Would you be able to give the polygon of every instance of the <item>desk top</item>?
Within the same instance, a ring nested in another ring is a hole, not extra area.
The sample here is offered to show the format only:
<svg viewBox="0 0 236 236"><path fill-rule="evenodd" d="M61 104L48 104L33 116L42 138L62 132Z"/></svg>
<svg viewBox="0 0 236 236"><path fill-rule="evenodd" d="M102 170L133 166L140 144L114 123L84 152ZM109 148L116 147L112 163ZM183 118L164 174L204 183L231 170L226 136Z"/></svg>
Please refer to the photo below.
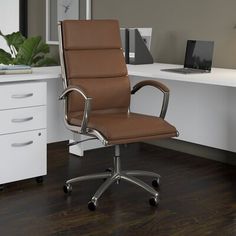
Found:
<svg viewBox="0 0 236 236"><path fill-rule="evenodd" d="M138 76L152 78L152 79L156 78L157 79L177 81L196 83L203 84L217 85L231 87L236 87L236 69L234 69L212 68L211 72L209 73L193 74L184 74L162 71L160 69L179 68L184 67L180 65L171 64L153 63L155 64L139 65L128 65L128 70L130 75L134 76Z"/></svg>
<svg viewBox="0 0 236 236"><path fill-rule="evenodd" d="M181 65L168 64L154 63L155 64L137 65L128 65L128 71L130 76L136 76L157 79L176 81L195 83L204 84L224 86L231 87L236 87L236 70L234 69L212 68L211 73L193 74L182 74L170 72L161 71L161 69L175 68L182 67ZM33 68L33 73L31 74L4 75L0 75L0 83L9 82L28 81L47 80L51 79L60 78L60 66L54 66L52 67L47 67Z"/></svg>
<svg viewBox="0 0 236 236"><path fill-rule="evenodd" d="M60 66L52 66L50 67L38 67L32 68L32 73L30 74L14 74L4 75L0 75L0 83L13 82L25 82L30 81L47 80L51 79L60 78L61 71Z"/></svg>

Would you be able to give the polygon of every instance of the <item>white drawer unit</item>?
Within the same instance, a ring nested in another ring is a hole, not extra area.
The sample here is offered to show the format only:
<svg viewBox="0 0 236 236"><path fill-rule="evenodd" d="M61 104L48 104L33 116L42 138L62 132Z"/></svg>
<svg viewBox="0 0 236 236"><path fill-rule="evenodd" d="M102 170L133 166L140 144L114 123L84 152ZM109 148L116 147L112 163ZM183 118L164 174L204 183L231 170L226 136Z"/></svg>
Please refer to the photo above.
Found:
<svg viewBox="0 0 236 236"><path fill-rule="evenodd" d="M5 83L0 85L0 146L1 150L0 163L0 184L2 188L5 183L36 177L37 182L42 181L42 176L46 175L47 171L46 148L47 139L46 124L46 103L47 99L46 95L47 93L46 88L47 90L46 82L28 82L26 83Z"/></svg>
<svg viewBox="0 0 236 236"><path fill-rule="evenodd" d="M39 129L46 128L46 106L37 106L39 107L20 108L16 109L6 110L0 111L0 136L1 134L14 133L19 132L27 130L34 130Z"/></svg>
<svg viewBox="0 0 236 236"><path fill-rule="evenodd" d="M43 130L38 130L18 133L7 135L0 135L1 151L0 179L1 184L24 179L46 175L46 150L45 146L46 140L46 129L41 129Z"/></svg>
<svg viewBox="0 0 236 236"><path fill-rule="evenodd" d="M46 105L47 96L46 95L46 82L40 82L36 83L32 82L31 83L5 84L0 86L0 110L5 109L19 108L33 106Z"/></svg>

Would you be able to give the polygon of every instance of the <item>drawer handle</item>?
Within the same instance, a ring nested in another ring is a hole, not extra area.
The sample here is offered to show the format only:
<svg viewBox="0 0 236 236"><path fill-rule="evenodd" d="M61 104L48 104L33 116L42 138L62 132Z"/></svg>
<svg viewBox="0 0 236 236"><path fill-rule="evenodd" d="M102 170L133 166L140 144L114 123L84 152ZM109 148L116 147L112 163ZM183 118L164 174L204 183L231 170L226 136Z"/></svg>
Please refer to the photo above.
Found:
<svg viewBox="0 0 236 236"><path fill-rule="evenodd" d="M27 94L14 94L13 93L12 98L17 99L19 99L31 97L33 96L33 93L29 93Z"/></svg>
<svg viewBox="0 0 236 236"><path fill-rule="evenodd" d="M27 141L29 142L21 143L14 143L10 145L13 147L22 147L27 146L33 144L33 141Z"/></svg>
<svg viewBox="0 0 236 236"><path fill-rule="evenodd" d="M19 119L16 118L11 120L13 124L14 123L19 123L26 122L34 119L32 118L34 117L29 117L25 118L17 118Z"/></svg>

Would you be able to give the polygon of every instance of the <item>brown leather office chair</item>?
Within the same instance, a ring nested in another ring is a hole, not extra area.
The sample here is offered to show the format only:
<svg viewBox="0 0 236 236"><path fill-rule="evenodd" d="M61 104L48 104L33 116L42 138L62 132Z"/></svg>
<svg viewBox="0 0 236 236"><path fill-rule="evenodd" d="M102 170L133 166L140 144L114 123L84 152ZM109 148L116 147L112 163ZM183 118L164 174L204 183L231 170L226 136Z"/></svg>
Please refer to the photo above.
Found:
<svg viewBox="0 0 236 236"><path fill-rule="evenodd" d="M114 20L67 20L59 23L60 58L61 62L63 83L65 89L59 99L63 99L65 107L65 123L68 129L74 132L98 139L106 146L111 145L115 145L114 169L105 173L93 174L79 177L66 181L64 188L65 193L71 192L72 188L71 184L75 182L99 178L106 179L94 195L88 205L88 207L91 211L96 209L98 199L107 188L114 182L119 183L119 180L125 180L141 187L149 192L152 196L149 201L151 205L157 205L159 201L158 194L156 190L134 176L150 176L154 178L152 183L156 188L159 184L160 178L158 174L151 172L136 170L121 170L120 165L120 152L119 145L153 139L176 137L178 133L174 127L164 120L168 104L169 92L168 88L159 82L147 80L139 83L130 91L130 84L128 76L127 69L121 46L120 31L118 21ZM130 96L146 85L154 86L163 93L163 102L160 117L157 117L134 113L130 112Z"/></svg>

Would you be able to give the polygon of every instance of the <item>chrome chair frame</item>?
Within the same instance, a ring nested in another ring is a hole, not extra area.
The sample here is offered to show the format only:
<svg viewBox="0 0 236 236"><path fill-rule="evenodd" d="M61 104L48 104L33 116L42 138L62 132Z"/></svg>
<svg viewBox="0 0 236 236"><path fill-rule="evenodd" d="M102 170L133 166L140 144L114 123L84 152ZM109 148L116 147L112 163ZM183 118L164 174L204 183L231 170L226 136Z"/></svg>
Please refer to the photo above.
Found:
<svg viewBox="0 0 236 236"><path fill-rule="evenodd" d="M61 64L62 77L64 88L64 90L59 98L61 100L63 100L64 106L64 121L67 128L73 132L74 132L92 137L92 139L96 138L102 142L104 146L109 146L108 141L101 133L96 130L92 129L87 126L88 124L91 108L91 102L92 98L87 96L85 92L78 86L68 86L66 76L65 69L64 56L62 43L62 27L60 21L58 25L59 45L59 52ZM140 187L149 192L152 196L149 201L151 205L156 206L159 202L158 193L156 190L134 176L148 176L154 178L153 185L155 187L159 187L161 175L153 172L137 170L126 170L122 171L120 161L120 145L115 145L114 167L111 171L83 176L77 177L66 181L64 188L64 192L69 193L72 191L72 183L88 180L97 179L106 179L105 181L99 188L95 193L88 205L89 210L95 210L97 205L97 201L109 186L116 182L118 184L120 180L124 180L134 184ZM67 114L67 96L73 91L79 94L84 98L85 102L82 124L81 127L76 126L69 124ZM159 117L164 119L167 110L169 98L169 91L165 89L165 86L154 86L158 89L163 93L163 99L161 111ZM147 85L153 86L146 81L145 85L141 82L135 85L132 90L130 94L135 94L138 90ZM79 142L75 142L72 144L76 144Z"/></svg>

